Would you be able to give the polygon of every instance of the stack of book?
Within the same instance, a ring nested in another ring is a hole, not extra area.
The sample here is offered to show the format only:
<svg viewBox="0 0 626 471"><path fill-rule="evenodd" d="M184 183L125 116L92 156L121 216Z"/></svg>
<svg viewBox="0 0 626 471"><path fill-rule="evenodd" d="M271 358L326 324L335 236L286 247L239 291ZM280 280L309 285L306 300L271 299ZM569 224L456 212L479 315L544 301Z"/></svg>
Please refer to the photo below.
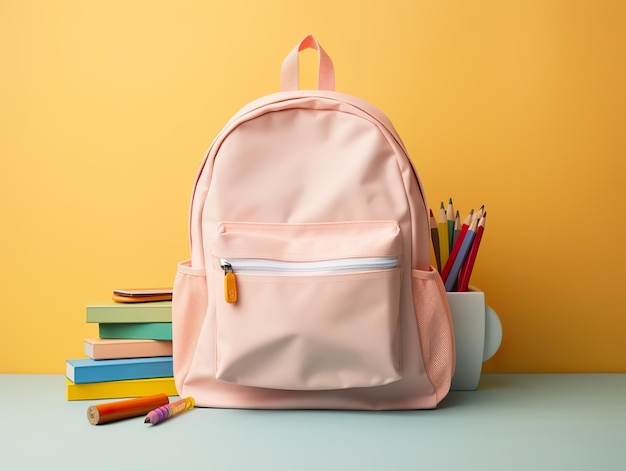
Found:
<svg viewBox="0 0 626 471"><path fill-rule="evenodd" d="M108 399L145 396L161 393L169 395L177 395L173 377L172 348L171 301L151 302L119 303L112 302L86 306L86 322L97 323L99 328L99 338L95 339L90 338L84 339L86 358L66 360L67 400Z"/></svg>

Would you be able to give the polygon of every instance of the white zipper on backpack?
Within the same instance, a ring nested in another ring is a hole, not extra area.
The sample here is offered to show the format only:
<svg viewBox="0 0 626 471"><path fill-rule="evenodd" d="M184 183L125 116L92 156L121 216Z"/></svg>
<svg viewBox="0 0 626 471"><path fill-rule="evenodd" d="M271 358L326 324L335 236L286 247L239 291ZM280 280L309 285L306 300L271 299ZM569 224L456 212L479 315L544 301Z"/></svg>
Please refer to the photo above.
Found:
<svg viewBox="0 0 626 471"><path fill-rule="evenodd" d="M220 258L220 266L224 269L230 265L235 273L258 274L270 273L273 274L296 275L319 274L334 274L396 268L398 265L398 257L394 256L387 257L367 257L347 259L301 262L292 262L263 259L247 258L228 259Z"/></svg>
<svg viewBox="0 0 626 471"><path fill-rule="evenodd" d="M220 258L219 263L225 274L224 283L225 300L230 303L236 302L237 295L235 274L262 274L303 276L308 275L329 275L393 269L398 267L398 256L386 256L384 257L367 257L321 261L295 262L248 258L240 258L232 259Z"/></svg>

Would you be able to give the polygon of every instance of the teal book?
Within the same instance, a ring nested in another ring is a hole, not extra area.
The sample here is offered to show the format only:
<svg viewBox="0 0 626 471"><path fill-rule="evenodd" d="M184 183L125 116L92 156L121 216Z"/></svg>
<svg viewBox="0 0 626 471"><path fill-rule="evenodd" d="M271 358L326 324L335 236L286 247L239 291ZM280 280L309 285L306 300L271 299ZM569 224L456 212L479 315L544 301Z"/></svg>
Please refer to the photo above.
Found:
<svg viewBox="0 0 626 471"><path fill-rule="evenodd" d="M164 322L160 323L99 323L99 337L102 339L109 339L113 338L120 339L138 339L161 340L172 340L172 327L171 323Z"/></svg>
<svg viewBox="0 0 626 471"><path fill-rule="evenodd" d="M86 323L140 323L163 322L171 322L172 318L172 303L168 301L137 303L117 303L113 301L99 304L91 304L86 306Z"/></svg>
<svg viewBox="0 0 626 471"><path fill-rule="evenodd" d="M151 378L173 377L173 365L172 356L158 357L104 360L82 359L71 359L66 361L66 377L73 383L78 384Z"/></svg>

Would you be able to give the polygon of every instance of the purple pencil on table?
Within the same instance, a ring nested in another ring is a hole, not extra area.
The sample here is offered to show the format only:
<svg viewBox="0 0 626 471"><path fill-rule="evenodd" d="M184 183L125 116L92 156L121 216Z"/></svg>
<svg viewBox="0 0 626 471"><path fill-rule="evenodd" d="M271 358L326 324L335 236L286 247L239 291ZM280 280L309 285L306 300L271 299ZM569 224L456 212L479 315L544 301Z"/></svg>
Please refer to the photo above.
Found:
<svg viewBox="0 0 626 471"><path fill-rule="evenodd" d="M186 397L175 402L164 405L153 410L148 413L143 423L150 423L154 425L167 419L172 416L194 407L196 403L192 397Z"/></svg>

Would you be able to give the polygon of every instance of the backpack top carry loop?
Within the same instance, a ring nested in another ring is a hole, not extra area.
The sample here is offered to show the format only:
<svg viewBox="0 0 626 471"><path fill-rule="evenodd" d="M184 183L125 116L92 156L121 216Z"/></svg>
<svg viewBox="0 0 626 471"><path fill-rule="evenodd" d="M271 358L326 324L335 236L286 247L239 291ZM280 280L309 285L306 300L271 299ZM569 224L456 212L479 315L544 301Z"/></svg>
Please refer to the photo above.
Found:
<svg viewBox="0 0 626 471"><path fill-rule="evenodd" d="M307 35L288 55L283 62L281 73L281 91L291 91L299 89L299 62L298 60L299 52L309 48L314 49L319 53L318 68L318 79L317 86L319 90L326 90L335 91L335 80L333 63L329 56L319 44L313 35Z"/></svg>

